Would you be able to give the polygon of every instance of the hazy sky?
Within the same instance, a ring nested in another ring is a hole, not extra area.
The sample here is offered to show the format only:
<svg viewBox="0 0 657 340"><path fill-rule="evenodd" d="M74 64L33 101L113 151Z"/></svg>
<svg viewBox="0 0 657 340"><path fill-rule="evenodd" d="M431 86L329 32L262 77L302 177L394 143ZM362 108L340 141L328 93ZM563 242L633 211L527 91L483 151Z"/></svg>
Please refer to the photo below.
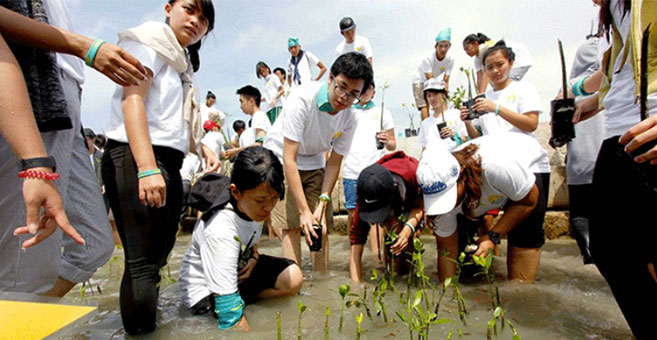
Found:
<svg viewBox="0 0 657 340"><path fill-rule="evenodd" d="M598 11L589 0L446 0L294 1L284 0L268 1L234 0L229 1L214 1L216 12L215 30L204 41L201 53L201 69L195 76L201 97L210 89L217 95L216 107L228 113L230 122L236 119L248 120L241 112L235 90L248 83L261 88L265 85L255 74L255 64L262 59L272 68L279 66L286 67L289 56L286 43L288 36L298 36L303 49L314 52L330 69L336 45L343 39L339 32L338 22L344 16L351 16L357 24L357 33L370 39L374 52L373 63L376 82L380 85L387 81L391 85L386 92L386 107L391 110L398 128L409 126L409 115L401 105L414 103L411 88L412 77L421 59L432 51L436 34L445 27L452 28L452 47L449 52L456 60L450 88L465 84L466 79L458 67L473 67L473 60L463 52L462 39L470 33L482 32L495 40L504 38L522 43L532 52L534 63L525 78L537 88L546 110L560 83L560 66L556 38L563 40L567 65L571 64L576 49L584 40ZM73 22L79 33L114 42L119 31L149 20L163 21L165 0L66 0ZM82 123L100 132L109 118L110 100L115 85L96 72L87 67L83 95ZM419 126L419 113L411 108L415 126ZM374 100L380 105L380 90Z"/></svg>

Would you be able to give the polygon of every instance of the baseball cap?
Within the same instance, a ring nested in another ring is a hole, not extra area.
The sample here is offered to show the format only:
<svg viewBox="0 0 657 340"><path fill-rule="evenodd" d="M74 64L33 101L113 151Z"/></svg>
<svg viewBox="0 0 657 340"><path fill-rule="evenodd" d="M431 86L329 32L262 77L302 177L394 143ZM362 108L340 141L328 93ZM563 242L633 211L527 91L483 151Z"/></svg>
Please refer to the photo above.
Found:
<svg viewBox="0 0 657 340"><path fill-rule="evenodd" d="M88 128L84 128L83 131L84 136L87 138L95 138L96 136L95 132L92 129Z"/></svg>
<svg viewBox="0 0 657 340"><path fill-rule="evenodd" d="M206 120L203 125L203 127L206 132L219 125L213 120Z"/></svg>
<svg viewBox="0 0 657 340"><path fill-rule="evenodd" d="M348 17L345 17L341 19L339 24L341 32L343 32L347 31L356 27L355 23L352 18Z"/></svg>
<svg viewBox="0 0 657 340"><path fill-rule="evenodd" d="M357 194L358 200L359 218L368 223L380 223L386 220L389 215L392 203L392 198L395 193L396 189L394 185L395 182L390 172L382 166L378 164L373 164L364 169L359 175L357 183Z"/></svg>
<svg viewBox="0 0 657 340"><path fill-rule="evenodd" d="M440 80L436 78L432 78L426 81L425 80L423 91L431 90L440 91L445 91L445 85L444 80Z"/></svg>
<svg viewBox="0 0 657 340"><path fill-rule="evenodd" d="M454 209L457 202L457 183L460 171L459 163L453 155L445 149L437 147L425 150L419 163L416 175L423 194L426 215L441 215L449 212Z"/></svg>
<svg viewBox="0 0 657 340"><path fill-rule="evenodd" d="M293 47L299 45L299 38L295 37L289 37L288 40L288 48Z"/></svg>

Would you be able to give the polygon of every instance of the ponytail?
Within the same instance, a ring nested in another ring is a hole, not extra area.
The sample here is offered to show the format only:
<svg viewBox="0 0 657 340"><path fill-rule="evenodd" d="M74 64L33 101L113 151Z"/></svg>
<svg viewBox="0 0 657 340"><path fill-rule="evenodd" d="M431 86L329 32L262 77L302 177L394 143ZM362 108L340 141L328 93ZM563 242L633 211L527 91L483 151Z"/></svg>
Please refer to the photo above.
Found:
<svg viewBox="0 0 657 340"><path fill-rule="evenodd" d="M602 25L604 29L604 34L609 42L610 36L611 26L613 19L611 5L611 0L601 0L599 20ZM623 19L630 10L631 8L631 0L625 0L621 1L618 1L617 5L623 14Z"/></svg>
<svg viewBox="0 0 657 340"><path fill-rule="evenodd" d="M477 42L477 43L482 44L491 39L486 36L485 34L481 33L477 33L475 34L471 34L467 36L466 37L463 42L465 45L465 43L469 44Z"/></svg>
<svg viewBox="0 0 657 340"><path fill-rule="evenodd" d="M201 47L201 41L198 41L198 42L194 44L187 47L187 49L191 63L192 63L193 71L196 72L200 69L200 60L199 51Z"/></svg>
<svg viewBox="0 0 657 340"><path fill-rule="evenodd" d="M465 197L463 207L464 211L467 215L471 215L473 210L478 207L481 197L481 187L483 183L482 175L483 171L481 165L481 157L476 154L478 147L476 144L471 144L458 151L453 153L453 155L457 160L461 169L458 180L458 182L464 182Z"/></svg>

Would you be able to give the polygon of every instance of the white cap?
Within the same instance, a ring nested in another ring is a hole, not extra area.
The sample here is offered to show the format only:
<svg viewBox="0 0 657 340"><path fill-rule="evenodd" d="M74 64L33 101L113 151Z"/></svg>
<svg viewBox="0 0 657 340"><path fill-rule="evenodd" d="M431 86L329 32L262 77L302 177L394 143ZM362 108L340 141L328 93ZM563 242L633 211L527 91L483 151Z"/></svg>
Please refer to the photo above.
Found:
<svg viewBox="0 0 657 340"><path fill-rule="evenodd" d="M425 215L440 215L445 214L453 210L457 202L457 183L460 171L459 163L453 155L445 149L437 147L425 150L419 163L416 175L423 194L425 211Z"/></svg>
<svg viewBox="0 0 657 340"><path fill-rule="evenodd" d="M423 91L432 90L440 91L444 91L445 89L445 84L444 80L440 80L437 78L432 78L424 82L424 84Z"/></svg>

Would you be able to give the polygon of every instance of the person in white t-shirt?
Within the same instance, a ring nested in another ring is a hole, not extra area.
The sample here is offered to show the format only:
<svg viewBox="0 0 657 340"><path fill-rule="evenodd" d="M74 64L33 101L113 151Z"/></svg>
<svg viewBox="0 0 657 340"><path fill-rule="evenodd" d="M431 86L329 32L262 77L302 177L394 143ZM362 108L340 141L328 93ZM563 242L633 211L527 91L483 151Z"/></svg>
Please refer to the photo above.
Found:
<svg viewBox="0 0 657 340"><path fill-rule="evenodd" d="M460 109L470 138L475 138L482 135L499 134L504 134L508 132L518 132L532 135L538 125L538 117L541 111L541 103L537 92L533 85L525 81L514 81L510 76L511 69L514 67L515 55L513 51L505 45L504 40L487 49L483 56L483 60L486 67L485 72L487 77L490 81L491 86L486 90L485 98L478 98L472 108L478 111L486 113L473 120L467 120L468 110L465 106Z"/></svg>
<svg viewBox="0 0 657 340"><path fill-rule="evenodd" d="M417 170L417 178L422 189L428 224L434 228L438 249L447 251L449 260L439 253L438 258L439 275L441 280L455 275L456 256L463 250L458 249L457 214L463 214L469 221L473 221L479 231L478 246L474 256L488 256L501 241L502 236L508 235L508 247L507 266L509 279L529 283L535 280L541 255L541 248L545 241L543 229L543 224L547 203L547 188L549 181L549 173L535 174L536 170L547 154L533 137L517 133L509 133L505 135L486 136L470 141L451 153L442 148L431 149L424 153ZM484 224L483 217L489 210L504 207L505 214L489 229Z"/></svg>
<svg viewBox="0 0 657 340"><path fill-rule="evenodd" d="M373 81L368 90L362 95L359 103L352 106L357 123L350 149L343 162L343 183L345 198L345 207L348 213L347 227L351 227L357 200L356 190L358 177L363 169L379 160L385 154L385 150L393 152L396 148L396 141L394 131L394 121L389 110L375 105L373 99L376 93ZM372 253L378 253L377 233L375 228L371 228L369 237ZM384 233L381 229L378 234L381 239L381 244Z"/></svg>
<svg viewBox="0 0 657 340"><path fill-rule="evenodd" d="M483 60L483 56L487 49L495 45L495 42L482 33L468 35L463 42L463 47L467 55L474 58L474 64L477 77L477 93L483 93L486 91L489 79L484 70L485 66ZM511 48L515 55L515 62L510 72L510 77L514 80L521 80L534 63L530 52L525 46L519 43L510 41L506 41L506 45Z"/></svg>
<svg viewBox="0 0 657 340"><path fill-rule="evenodd" d="M192 81L193 73L199 70L201 39L214 28L214 6L210 0L171 0L164 7L166 21L151 21L119 33L119 44L141 61L148 72L148 79L134 86L117 87L113 95L110 121L105 130L109 140L105 150L103 162L103 179L124 248L125 264L119 299L122 307L121 314L124 328L127 334L145 334L155 330L160 276L160 268L165 265L175 242L182 205L182 181L179 173L185 154L190 151L190 139L199 144L201 131L192 123L199 119L200 114L194 110L193 98L195 91ZM192 112L192 119L185 120L185 111Z"/></svg>
<svg viewBox="0 0 657 340"><path fill-rule="evenodd" d="M344 38L344 40L338 44L335 50L335 56L336 58L345 53L352 52L356 52L361 53L367 57L368 61L372 64L373 53L371 45L368 39L362 36L356 34L356 25L352 18L348 17L341 18L339 25L341 34Z"/></svg>
<svg viewBox="0 0 657 340"><path fill-rule="evenodd" d="M326 71L326 67L319 58L315 56L312 52L301 49L301 46L297 37L290 37L288 40L288 51L290 52L291 56L288 62L288 82L292 88L314 81L319 81ZM316 65L319 69L319 74L314 79L312 76L312 66Z"/></svg>
<svg viewBox="0 0 657 340"><path fill-rule="evenodd" d="M202 215L194 229L191 244L181 263L179 283L183 304L195 315L213 315L217 318L219 330L234 327L241 330L248 330L249 326L243 311L245 306L261 300L294 295L298 293L303 283L303 276L300 267L289 259L259 254L257 244L262 232L262 222L267 219L277 202L284 197L284 176L282 166L276 156L269 150L259 147L251 147L239 154L235 161L234 170L230 179L224 176L216 181L217 190L222 190L207 211Z"/></svg>
<svg viewBox="0 0 657 340"><path fill-rule="evenodd" d="M273 73L277 75L279 78L283 87L283 93L281 97L280 98L283 104L284 104L285 100L289 95L290 91L290 84L287 78L287 76L286 72L283 68L279 67L278 67L273 70Z"/></svg>
<svg viewBox="0 0 657 340"><path fill-rule="evenodd" d="M214 105L216 102L216 97L214 93L208 90L205 103L200 106L201 118L201 122L205 122L209 119L215 120L219 125L219 129L222 130L226 122L226 114L223 112L215 108Z"/></svg>
<svg viewBox="0 0 657 340"><path fill-rule="evenodd" d="M447 54L451 46L451 28L446 28L439 32L435 39L434 50L423 59L417 69L413 81L412 88L416 106L420 111L422 120L425 120L429 115L429 107L424 97L424 93L423 89L426 81L435 78L444 82L447 92L449 88L449 81L452 70L454 66L454 60L451 56Z"/></svg>
<svg viewBox="0 0 657 340"><path fill-rule="evenodd" d="M212 120L208 120L204 122L203 126L205 134L201 140L201 148L204 158L204 168L206 173L211 172L221 172L221 164L220 159L225 157L225 152L223 145L225 140L218 124Z"/></svg>
<svg viewBox="0 0 657 340"><path fill-rule="evenodd" d="M461 113L458 109L448 109L448 95L445 85L442 81L435 78L431 78L424 83L424 95L428 104L433 108L434 114L423 121L421 127L416 143L423 151L428 147L442 147L451 151L469 139L465 125L460 117Z"/></svg>
<svg viewBox="0 0 657 340"><path fill-rule="evenodd" d="M330 203L330 197L339 173L343 157L348 154L356 126L356 118L351 106L356 103L374 78L371 66L364 55L352 52L338 57L332 66L327 83L311 82L295 89L288 98L279 118L272 127L266 137L263 145L274 152L283 161L287 182L287 202L279 202L272 215L273 226L282 230L283 256L301 263L300 236L303 228L308 245L312 244L311 236L318 237L314 230L313 225L322 225L321 252L310 252L314 270L326 270L328 263L328 241L326 223L327 216L322 214ZM333 148L327 161L325 153Z"/></svg>
<svg viewBox="0 0 657 340"><path fill-rule="evenodd" d="M278 116L283 105L282 97L284 93L283 84L282 84L278 75L272 73L268 65L261 61L256 64L256 74L258 78L263 78L265 82L265 89L263 95L267 115L271 123L273 124Z"/></svg>
<svg viewBox="0 0 657 340"><path fill-rule="evenodd" d="M256 88L250 85L247 85L239 89L235 92L239 95L240 107L244 114L252 117L249 125L255 130L255 140L252 144L231 149L226 151L226 158L233 158L241 151L250 146L261 145L265 137L272 125L265 113L260 110L261 96L260 91Z"/></svg>

